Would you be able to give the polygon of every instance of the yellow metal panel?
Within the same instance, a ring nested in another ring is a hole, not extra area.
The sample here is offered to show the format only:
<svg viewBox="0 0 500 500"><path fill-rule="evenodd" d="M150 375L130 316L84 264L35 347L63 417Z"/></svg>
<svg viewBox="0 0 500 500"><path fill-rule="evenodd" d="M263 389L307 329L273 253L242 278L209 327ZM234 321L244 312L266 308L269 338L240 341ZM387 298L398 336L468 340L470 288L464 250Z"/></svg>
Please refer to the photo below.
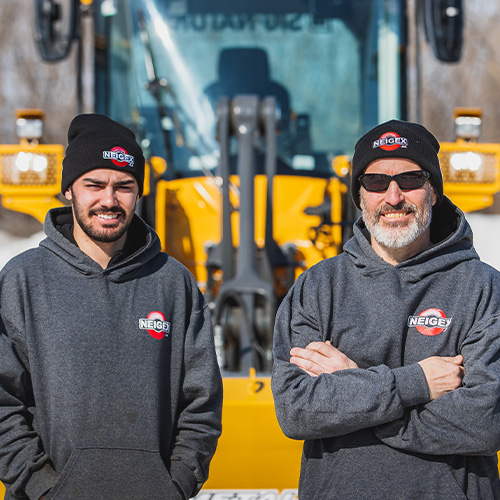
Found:
<svg viewBox="0 0 500 500"><path fill-rule="evenodd" d="M492 205L494 196L500 189L500 144L475 143L462 141L454 143L441 143L441 150L439 154L444 183L444 193L458 206L465 212L480 210Z"/></svg>
<svg viewBox="0 0 500 500"><path fill-rule="evenodd" d="M157 185L156 214L156 229L162 242L162 249L183 263L195 276L200 284L206 282L206 273L205 268L206 254L205 245L210 242L217 243L220 239L220 220L221 194L219 188L211 178L192 178L169 181L160 180Z"/></svg>
<svg viewBox="0 0 500 500"><path fill-rule="evenodd" d="M63 206L63 203L58 200L57 198L48 196L45 197L32 195L34 196L26 196L22 197L18 196L13 197L7 196L2 197L2 205L7 209L27 214L32 216L43 224L45 219L46 214L49 209L55 208Z"/></svg>
<svg viewBox="0 0 500 500"><path fill-rule="evenodd" d="M224 377L224 402L222 423L223 429L216 453L210 467L210 476L204 488L209 489L276 489L280 490L297 488L300 470L300 461L303 442L286 439L280 428L276 418L270 385L271 381L270 377L256 377L252 371L249 377Z"/></svg>
<svg viewBox="0 0 500 500"><path fill-rule="evenodd" d="M333 228L333 239L337 246L337 253L340 253L340 245L342 242L342 235L343 209L343 198L347 193L348 190L346 185L341 182L340 179L334 178L330 180L329 189L332 202L332 213L331 215L332 221L335 225Z"/></svg>
<svg viewBox="0 0 500 500"><path fill-rule="evenodd" d="M0 145L0 194L2 198L2 204L8 209L29 214L33 216L43 223L47 210L54 207L64 205L56 198L60 191L62 164L65 149L60 145L33 145L28 143L15 145Z"/></svg>

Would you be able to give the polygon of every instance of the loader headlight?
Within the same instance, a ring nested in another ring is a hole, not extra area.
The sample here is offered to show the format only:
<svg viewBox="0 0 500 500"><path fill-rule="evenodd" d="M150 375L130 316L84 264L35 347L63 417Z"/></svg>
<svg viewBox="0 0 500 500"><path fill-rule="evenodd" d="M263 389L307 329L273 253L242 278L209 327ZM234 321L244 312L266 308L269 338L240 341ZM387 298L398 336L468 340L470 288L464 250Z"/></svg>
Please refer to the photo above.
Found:
<svg viewBox="0 0 500 500"><path fill-rule="evenodd" d="M440 160L444 181L466 185L490 185L495 184L498 180L498 158L496 152L485 149L484 145L481 145L482 149L475 145L474 149L470 150L458 149L452 149L456 144L454 143L450 145L442 142L442 150L440 153Z"/></svg>
<svg viewBox="0 0 500 500"><path fill-rule="evenodd" d="M457 172L477 172L481 170L482 164L482 158L479 154L469 151L470 152L456 153L450 156L450 164L453 170Z"/></svg>
<svg viewBox="0 0 500 500"><path fill-rule="evenodd" d="M474 142L478 140L481 134L482 114L481 108L474 108L466 107L468 108L459 107L454 109L454 124L456 139Z"/></svg>
<svg viewBox="0 0 500 500"><path fill-rule="evenodd" d="M36 118L32 119L26 118L18 118L16 121L16 131L17 135L20 139L37 140L41 138L43 134L43 120Z"/></svg>
<svg viewBox="0 0 500 500"><path fill-rule="evenodd" d="M467 140L474 140L479 138L481 134L481 125L482 121L480 117L472 116L460 116L455 119L455 135L459 138Z"/></svg>
<svg viewBox="0 0 500 500"><path fill-rule="evenodd" d="M442 142L439 154L439 160L443 174L443 179L445 183L455 183L455 189L458 184L465 186L470 186L466 189L473 189L473 184L475 187L482 186L482 188L496 186L499 182L500 150L496 145L488 144L470 143L464 146L464 143L450 143Z"/></svg>
<svg viewBox="0 0 500 500"><path fill-rule="evenodd" d="M451 152L449 159L449 180L453 182L468 183L479 183L488 182L490 176L488 173L489 169L487 165L487 158L482 154L472 151L463 151L461 152Z"/></svg>
<svg viewBox="0 0 500 500"><path fill-rule="evenodd" d="M46 155L27 151L21 151L16 154L10 155L2 155L1 163L2 183L8 185L20 185L28 186L45 184L47 181L49 166L48 158Z"/></svg>
<svg viewBox="0 0 500 500"><path fill-rule="evenodd" d="M43 155L36 154L27 152L20 152L17 156L15 163L15 167L21 172L27 172L32 171L38 173L42 173L47 169L48 163L47 158Z"/></svg>
<svg viewBox="0 0 500 500"><path fill-rule="evenodd" d="M60 189L62 160L64 156L64 147L60 145L39 145L26 144L12 145L0 144L0 196L18 196L22 193L31 193L36 196L54 196L58 194Z"/></svg>
<svg viewBox="0 0 500 500"><path fill-rule="evenodd" d="M16 133L21 143L27 143L38 144L43 135L44 113L41 109L27 108L29 109L16 109Z"/></svg>

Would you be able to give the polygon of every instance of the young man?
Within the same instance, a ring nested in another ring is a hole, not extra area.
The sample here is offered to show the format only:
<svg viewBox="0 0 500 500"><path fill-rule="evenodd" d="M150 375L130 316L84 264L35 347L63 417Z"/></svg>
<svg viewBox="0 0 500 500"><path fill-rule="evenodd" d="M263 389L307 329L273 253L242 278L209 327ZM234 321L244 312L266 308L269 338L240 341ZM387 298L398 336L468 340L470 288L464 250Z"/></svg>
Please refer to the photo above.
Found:
<svg viewBox="0 0 500 500"><path fill-rule="evenodd" d="M45 225L46 238L38 247L11 260L0 273L0 478L7 487L6 498L46 498L68 500L187 499L195 495L208 476L208 470L221 430L222 385L214 349L210 314L192 275L174 259L161 252L159 237L133 212L144 187L144 157L132 131L103 115L87 114L77 116L70 125L62 178L62 191L72 206L49 211Z"/></svg>
<svg viewBox="0 0 500 500"><path fill-rule="evenodd" d="M363 213L343 254L322 262L301 275L283 303L277 315L274 348L275 362L272 382L278 420L286 436L305 440L299 488L300 500L366 499L375 500L500 499L500 487L496 453L500 446L500 273L480 261L472 245L472 234L462 212L443 195L443 181L438 158L439 144L429 131L417 124L393 120L375 127L358 141L352 163L352 197Z"/></svg>

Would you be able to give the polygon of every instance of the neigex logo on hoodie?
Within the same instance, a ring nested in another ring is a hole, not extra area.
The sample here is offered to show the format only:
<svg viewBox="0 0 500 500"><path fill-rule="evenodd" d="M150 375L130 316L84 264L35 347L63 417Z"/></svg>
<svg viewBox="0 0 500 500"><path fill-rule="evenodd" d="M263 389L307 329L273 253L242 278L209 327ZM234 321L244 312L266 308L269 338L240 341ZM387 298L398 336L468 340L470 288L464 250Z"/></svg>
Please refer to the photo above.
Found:
<svg viewBox="0 0 500 500"><path fill-rule="evenodd" d="M158 340L162 339L170 333L170 322L166 321L164 314L158 311L153 311L145 318L139 319L139 328L143 330L147 330L149 334L153 337Z"/></svg>
<svg viewBox="0 0 500 500"><path fill-rule="evenodd" d="M447 330L452 321L452 318L447 318L442 310L435 308L431 308L422 312L417 316L409 316L407 324L408 327L416 327L417 331L423 335L428 336L435 336Z"/></svg>

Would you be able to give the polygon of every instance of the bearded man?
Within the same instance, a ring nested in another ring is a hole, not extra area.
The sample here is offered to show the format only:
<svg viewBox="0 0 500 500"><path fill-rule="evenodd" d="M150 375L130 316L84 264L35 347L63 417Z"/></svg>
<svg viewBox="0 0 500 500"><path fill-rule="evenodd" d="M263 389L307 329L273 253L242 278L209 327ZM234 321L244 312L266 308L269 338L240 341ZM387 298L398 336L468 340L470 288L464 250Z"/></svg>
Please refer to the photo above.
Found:
<svg viewBox="0 0 500 500"><path fill-rule="evenodd" d="M462 212L443 195L443 180L438 157L439 143L429 131L418 124L391 119L369 131L357 142L352 162L351 195L363 213L355 225L353 238L344 246L345 253L322 262L302 274L284 300L276 318L272 385L278 419L284 433L291 438L305 440L299 486L300 500L381 500L500 499L500 486L496 453L500 446L500 273L480 261L472 243L472 232Z"/></svg>
<svg viewBox="0 0 500 500"><path fill-rule="evenodd" d="M131 130L102 114L84 114L76 116L69 127L66 155L63 161L61 192L72 205L48 211L44 227L47 238L36 247L11 260L0 273L0 478L6 487L5 499L118 500L185 500L195 495L208 477L209 466L221 431L222 381L216 359L210 312L192 275L179 262L162 252L158 235L134 213L143 190L145 163L142 151Z"/></svg>

